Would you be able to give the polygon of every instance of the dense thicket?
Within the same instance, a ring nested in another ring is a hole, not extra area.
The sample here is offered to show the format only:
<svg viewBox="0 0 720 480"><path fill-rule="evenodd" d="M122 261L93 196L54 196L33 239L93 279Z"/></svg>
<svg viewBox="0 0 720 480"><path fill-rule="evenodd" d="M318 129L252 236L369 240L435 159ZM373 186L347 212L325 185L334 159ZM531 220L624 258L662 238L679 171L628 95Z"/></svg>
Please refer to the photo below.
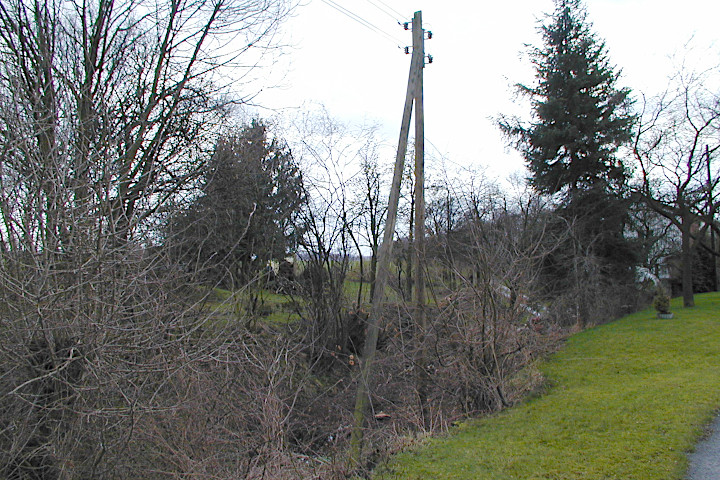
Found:
<svg viewBox="0 0 720 480"><path fill-rule="evenodd" d="M237 422L214 414L229 397L242 398L238 384L229 385L222 373L243 363L244 346L225 326L209 332L202 329L208 315L201 309L202 291L194 287L162 250L151 248L158 238L152 227L156 214L193 184L220 124L241 95L228 84L226 75L248 51L225 48L231 39L263 49L286 10L283 1L174 2L134 0L73 2L8 0L0 4L0 366L0 477L18 479L167 478L183 474L238 478L240 465L227 452L231 430L242 431ZM194 426L186 423L184 432L165 428L181 417L198 419ZM191 433L208 429L208 421L220 429L208 438ZM214 405L198 400L208 392L216 392ZM216 353L225 351L222 367ZM202 457L189 454L203 447ZM246 447L234 445L239 454Z"/></svg>
<svg viewBox="0 0 720 480"><path fill-rule="evenodd" d="M375 261L367 274L357 254L377 254L385 211L383 148L372 132L349 132L328 117L306 119L293 152L259 120L229 132L228 115L242 99L229 79L234 64L266 46L286 8L282 0L200 0L189 3L139 0L34 2L7 0L0 8L0 478L37 480L135 478L348 478L344 462L369 300L363 282L374 282ZM519 88L532 99L532 122L502 122L525 156L533 178L513 197L479 176L444 172L429 191L426 263L409 269L414 217L408 204L395 236L406 249L395 257L381 314L376 373L367 378L373 414L368 423L367 466L372 467L380 452L400 448L398 437L421 428L443 429L461 417L505 408L539 385L542 377L531 369L536 359L556 346L569 324L610 320L627 303L638 250L628 234L630 200L625 191L626 170L618 160L618 148L629 137L629 90L619 88L602 43L592 35L580 0L559 0L543 31L544 46L533 51L538 84ZM640 191L658 215L633 205L634 231L657 268L674 243L650 244L666 233L660 215L672 219L703 263L715 245L718 173L709 162L718 149L717 96L687 89L672 100L672 121L651 123L637 135L635 153L646 179ZM287 281L272 293L258 279L289 252L296 262L281 265ZM420 311L405 301L415 280L427 283L428 301ZM679 179L672 189L657 180L664 175ZM255 309L261 296L269 299L264 309Z"/></svg>

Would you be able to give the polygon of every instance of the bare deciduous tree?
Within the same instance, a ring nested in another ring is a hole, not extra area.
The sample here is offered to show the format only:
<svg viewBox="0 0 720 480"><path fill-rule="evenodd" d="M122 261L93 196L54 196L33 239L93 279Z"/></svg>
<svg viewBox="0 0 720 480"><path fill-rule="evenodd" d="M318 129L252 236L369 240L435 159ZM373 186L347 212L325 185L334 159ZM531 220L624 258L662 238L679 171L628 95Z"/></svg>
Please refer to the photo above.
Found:
<svg viewBox="0 0 720 480"><path fill-rule="evenodd" d="M312 360L322 360L319 365L325 367L332 363L332 355L338 352L344 352L351 346L349 342L351 326L348 322L345 294L345 281L349 269L354 222L349 191L350 181L357 167L354 163L355 143L346 126L336 122L322 106L319 110L311 110L293 122L293 126L299 139L294 150L303 170L305 204L299 215L300 228L304 233L299 241L298 250L304 264L300 277L301 292L306 300L306 307L302 313L311 334L307 339Z"/></svg>
<svg viewBox="0 0 720 480"><path fill-rule="evenodd" d="M355 188L352 208L359 232L352 232L356 242L360 263L361 278L357 304L361 304L364 275L363 246L370 249L371 256L369 272L369 299L373 298L379 250L383 229L383 225L387 210L387 200L385 200L387 183L387 179L380 164L380 145L373 129L366 132L360 132L360 136L365 139L365 143L361 146L358 155L360 163L360 171L355 180ZM363 245L360 245L362 239Z"/></svg>
<svg viewBox="0 0 720 480"><path fill-rule="evenodd" d="M664 94L643 103L643 111L636 128L633 152L641 173L640 193L648 206L664 217L678 229L681 235L681 255L683 302L686 307L694 306L692 261L693 253L702 237L713 224L720 202L717 189L720 173L710 160L720 149L720 97L717 93L717 67L701 73L682 71L673 78L670 87Z"/></svg>

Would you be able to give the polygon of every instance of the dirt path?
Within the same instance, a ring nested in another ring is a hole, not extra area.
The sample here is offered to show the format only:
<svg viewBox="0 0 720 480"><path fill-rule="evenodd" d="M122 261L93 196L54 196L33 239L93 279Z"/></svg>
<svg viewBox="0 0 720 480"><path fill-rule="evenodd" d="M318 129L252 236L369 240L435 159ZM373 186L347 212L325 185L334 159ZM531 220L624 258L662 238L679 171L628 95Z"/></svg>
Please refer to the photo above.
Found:
<svg viewBox="0 0 720 480"><path fill-rule="evenodd" d="M695 452L689 456L690 466L686 478L688 480L715 480L720 479L720 416L718 416L712 424L708 436L696 446Z"/></svg>

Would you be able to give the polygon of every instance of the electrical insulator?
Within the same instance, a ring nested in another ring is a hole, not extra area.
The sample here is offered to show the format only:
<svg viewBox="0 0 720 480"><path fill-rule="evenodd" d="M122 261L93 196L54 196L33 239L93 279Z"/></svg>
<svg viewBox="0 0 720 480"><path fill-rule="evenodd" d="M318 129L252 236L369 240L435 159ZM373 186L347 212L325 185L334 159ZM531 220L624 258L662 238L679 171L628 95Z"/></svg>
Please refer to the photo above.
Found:
<svg viewBox="0 0 720 480"><path fill-rule="evenodd" d="M431 64L433 63L433 57L430 55L428 55L428 63Z"/></svg>
<svg viewBox="0 0 720 480"><path fill-rule="evenodd" d="M432 39L432 32L430 31L427 32L428 36L428 40L431 39Z"/></svg>
<svg viewBox="0 0 720 480"><path fill-rule="evenodd" d="M407 46L404 47L405 54L409 54L410 53L409 51L409 47Z"/></svg>
<svg viewBox="0 0 720 480"><path fill-rule="evenodd" d="M409 30L409 24L410 23L406 22L403 24L404 30Z"/></svg>

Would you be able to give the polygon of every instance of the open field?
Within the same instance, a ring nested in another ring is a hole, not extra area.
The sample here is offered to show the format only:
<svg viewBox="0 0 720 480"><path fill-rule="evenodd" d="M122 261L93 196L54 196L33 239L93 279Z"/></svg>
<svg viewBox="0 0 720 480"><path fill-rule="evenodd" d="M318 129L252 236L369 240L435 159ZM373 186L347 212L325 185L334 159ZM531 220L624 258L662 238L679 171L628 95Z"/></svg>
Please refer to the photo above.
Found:
<svg viewBox="0 0 720 480"><path fill-rule="evenodd" d="M704 428L720 406L720 294L696 295L697 306L692 309L682 309L680 299L673 300L674 320L657 320L652 310L642 311L619 320L572 336L564 349L540 367L547 380L546 392L497 415L466 423L446 437L426 441L395 457L386 469L380 469L375 479L491 479L495 480L528 479L605 479L676 480L682 478L687 468L686 454L701 436Z"/></svg>

